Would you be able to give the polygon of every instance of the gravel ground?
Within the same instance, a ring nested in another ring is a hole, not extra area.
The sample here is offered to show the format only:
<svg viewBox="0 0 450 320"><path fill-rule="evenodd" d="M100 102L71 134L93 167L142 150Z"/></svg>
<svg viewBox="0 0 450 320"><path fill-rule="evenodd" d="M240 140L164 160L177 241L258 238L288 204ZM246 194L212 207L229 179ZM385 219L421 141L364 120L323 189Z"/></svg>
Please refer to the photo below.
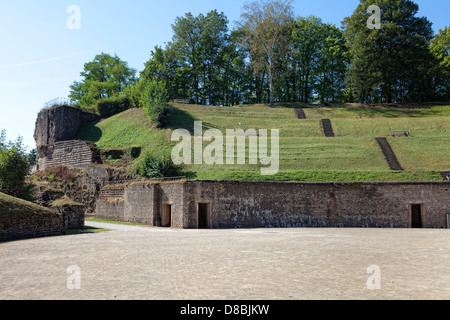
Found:
<svg viewBox="0 0 450 320"><path fill-rule="evenodd" d="M450 230L400 229L244 229L222 230L186 230L101 224L90 222L86 225L112 228L110 231L0 243L0 299L5 300L66 300L70 299L83 300L91 299L110 300L278 300L391 299L450 300Z"/></svg>

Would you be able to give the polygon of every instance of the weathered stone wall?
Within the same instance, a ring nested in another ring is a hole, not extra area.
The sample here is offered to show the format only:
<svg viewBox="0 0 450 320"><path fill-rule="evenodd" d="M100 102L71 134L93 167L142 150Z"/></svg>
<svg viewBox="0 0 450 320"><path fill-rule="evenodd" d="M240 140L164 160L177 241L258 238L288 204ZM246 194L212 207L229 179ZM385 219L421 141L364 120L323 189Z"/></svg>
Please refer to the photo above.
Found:
<svg viewBox="0 0 450 320"><path fill-rule="evenodd" d="M172 211L171 226L177 228L182 228L187 227L184 217L184 183L162 183L136 182L123 186L123 190L118 186L113 185L105 187L102 191L98 201L95 216L100 219L112 219L115 221L120 221L159 226L161 223L162 205L171 205Z"/></svg>
<svg viewBox="0 0 450 320"><path fill-rule="evenodd" d="M156 185L143 183L129 185L125 189L124 198L125 202L124 209L124 214L126 221L148 225L155 225L158 211L157 202L155 198L155 191Z"/></svg>
<svg viewBox="0 0 450 320"><path fill-rule="evenodd" d="M210 208L210 220L212 228L227 228L284 227L368 227L407 228L411 226L410 211L410 204L421 204L423 208L423 228L446 228L446 214L450 212L450 182L372 182L350 183L306 183L282 182L210 181L192 181L186 182L133 185L125 187L125 192L123 208L104 204L98 205L96 215L105 218L109 216L120 216L119 220L153 225L157 225L162 213L162 207L165 203L172 206L172 228L198 228L198 203L208 203Z"/></svg>
<svg viewBox="0 0 450 320"><path fill-rule="evenodd" d="M37 167L41 170L45 170L46 168L58 166L62 165L77 166L92 164L96 158L96 152L95 148L91 145L84 141L67 140L65 141L59 141L54 143L53 148L53 152L51 153L42 154L37 160Z"/></svg>
<svg viewBox="0 0 450 320"><path fill-rule="evenodd" d="M187 228L188 225L185 213L186 212L185 203L185 198L186 194L185 192L186 184L182 182L175 182L171 183L165 182L160 184L156 185L157 194L156 197L159 203L157 205L158 212L158 216L161 217L163 205L171 205L171 226L175 228Z"/></svg>
<svg viewBox="0 0 450 320"><path fill-rule="evenodd" d="M37 154L37 170L43 170L46 166L46 161L51 160L55 157L53 154L55 150L56 143L61 141L72 140L79 131L82 125L89 122L98 121L99 117L94 114L85 113L79 109L66 106L56 106L40 111L37 117L34 136L36 142Z"/></svg>
<svg viewBox="0 0 450 320"><path fill-rule="evenodd" d="M402 227L410 227L409 208L411 204L422 204L425 212L424 228L446 228L446 214L450 212L450 183L441 182L408 182L318 183L262 182L220 181L195 181L187 184L188 228L195 228L197 224L197 208L198 202L211 202L212 228L256 227Z"/></svg>
<svg viewBox="0 0 450 320"><path fill-rule="evenodd" d="M62 216L49 210L47 214L39 213L41 214L31 214L13 215L9 217L4 217L0 219L0 241L6 241L17 240L40 237L51 236L58 236L63 234L64 230Z"/></svg>
<svg viewBox="0 0 450 320"><path fill-rule="evenodd" d="M81 205L66 205L68 206L56 207L51 208L62 216L63 226L65 230L76 229L83 229L85 224L85 216L84 207Z"/></svg>
<svg viewBox="0 0 450 320"><path fill-rule="evenodd" d="M124 199L107 199L109 200L102 199L98 199L96 206L96 213L95 217L99 219L103 219L111 221L130 222L134 222L125 220L124 207Z"/></svg>

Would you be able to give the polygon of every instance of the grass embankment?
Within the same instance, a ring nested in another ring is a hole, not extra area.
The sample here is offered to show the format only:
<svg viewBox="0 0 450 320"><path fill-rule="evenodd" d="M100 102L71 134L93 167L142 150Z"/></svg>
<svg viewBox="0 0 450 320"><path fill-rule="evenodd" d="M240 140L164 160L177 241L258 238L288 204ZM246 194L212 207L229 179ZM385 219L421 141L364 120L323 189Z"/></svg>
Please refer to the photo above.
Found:
<svg viewBox="0 0 450 320"><path fill-rule="evenodd" d="M194 121L202 121L204 131L212 128L220 130L225 136L226 129L268 129L270 153L270 129L278 129L280 136L279 156L280 162L280 172L273 176L260 176L260 165L251 165L247 156L245 165L230 164L216 165L187 165L186 170L194 173L197 179L277 180L290 181L374 181L441 180L439 172L449 170L450 164L450 106L420 106L410 107L360 106L348 104L331 107L305 107L306 120L298 120L293 108L278 106L271 108L265 105L251 105L228 107L185 105L175 105L169 128L157 130L153 127L141 109L132 109L83 129L78 138L95 142L99 148L127 148L133 146L143 147L143 155L146 150L171 149L175 143L170 141L172 130L184 127L193 134ZM377 137L387 137L405 171L401 172L391 172L375 139ZM336 138L325 138L319 122L323 117L331 120ZM406 138L391 138L390 132L399 130L411 131L411 136ZM250 140L246 139L247 153ZM203 142L204 149L210 142ZM226 140L224 139L224 150L226 150Z"/></svg>
<svg viewBox="0 0 450 320"><path fill-rule="evenodd" d="M54 215L55 212L47 208L34 203L17 198L1 193L0 194L0 220L7 219L19 219L23 217L50 215ZM87 226L82 229L65 230L65 235L70 235L88 232L97 232L108 231L109 229L96 228Z"/></svg>
<svg viewBox="0 0 450 320"><path fill-rule="evenodd" d="M1 193L0 194L0 219L7 218L13 216L18 217L22 216L43 215L53 214L53 211L41 206L34 203L17 198Z"/></svg>

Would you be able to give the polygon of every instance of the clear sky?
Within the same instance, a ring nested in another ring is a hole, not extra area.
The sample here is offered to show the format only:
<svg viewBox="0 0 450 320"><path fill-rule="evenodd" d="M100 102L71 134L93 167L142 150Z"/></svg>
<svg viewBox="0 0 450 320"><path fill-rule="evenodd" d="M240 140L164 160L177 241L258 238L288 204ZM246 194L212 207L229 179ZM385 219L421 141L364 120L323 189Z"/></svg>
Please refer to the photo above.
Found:
<svg viewBox="0 0 450 320"><path fill-rule="evenodd" d="M150 52L156 45L163 46L172 38L171 26L177 17L189 12L196 15L216 9L220 12L224 12L230 22L230 28L234 28L234 22L239 20L242 7L246 0L229 0L225 1L203 0L146 0L41 0L0 0L0 129L6 129L8 139L15 140L19 135L23 137L25 145L30 149L36 147L33 137L36 115L46 102L58 97L67 97L69 93L69 86L78 79L85 63L90 61L101 52L116 54L139 72L150 57ZM344 17L351 15L360 0L295 0L294 7L296 16L318 15L325 22L330 22L340 26ZM450 0L416 0L420 7L419 16L426 16L433 24L435 32L449 24ZM80 29L69 29L67 23L73 12L67 12L70 5L78 6L80 14Z"/></svg>

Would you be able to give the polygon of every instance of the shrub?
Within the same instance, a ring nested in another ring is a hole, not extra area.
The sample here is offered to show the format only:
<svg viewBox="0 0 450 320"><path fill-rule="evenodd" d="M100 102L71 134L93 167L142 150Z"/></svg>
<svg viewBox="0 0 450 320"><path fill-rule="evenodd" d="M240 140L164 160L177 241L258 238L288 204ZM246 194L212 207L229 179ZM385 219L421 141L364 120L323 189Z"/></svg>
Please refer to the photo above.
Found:
<svg viewBox="0 0 450 320"><path fill-rule="evenodd" d="M174 177L179 176L182 168L174 164L172 160L169 156L154 154L151 152L147 152L144 157L144 158L137 168L137 174L142 177L151 178L155 178Z"/></svg>
<svg viewBox="0 0 450 320"><path fill-rule="evenodd" d="M0 135L0 191L7 194L27 200L32 200L32 186L25 181L30 171L30 165L27 154L23 146L22 139L20 138L15 142L6 142L6 132L3 130Z"/></svg>
<svg viewBox="0 0 450 320"><path fill-rule="evenodd" d="M54 167L51 167L46 169L45 174L47 179L54 182L54 181L69 180L74 180L76 177L76 175L70 171L67 167L63 166L58 166Z"/></svg>
<svg viewBox="0 0 450 320"><path fill-rule="evenodd" d="M151 80L146 83L143 90L141 94L141 103L142 107L151 121L158 127L163 127L168 124L169 120L169 116L170 108L168 104L168 92L165 83L154 80Z"/></svg>
<svg viewBox="0 0 450 320"><path fill-rule="evenodd" d="M132 106L131 102L130 102L129 98L125 97L112 97L103 99L97 101L95 107L95 111L103 118L107 118L131 108Z"/></svg>

